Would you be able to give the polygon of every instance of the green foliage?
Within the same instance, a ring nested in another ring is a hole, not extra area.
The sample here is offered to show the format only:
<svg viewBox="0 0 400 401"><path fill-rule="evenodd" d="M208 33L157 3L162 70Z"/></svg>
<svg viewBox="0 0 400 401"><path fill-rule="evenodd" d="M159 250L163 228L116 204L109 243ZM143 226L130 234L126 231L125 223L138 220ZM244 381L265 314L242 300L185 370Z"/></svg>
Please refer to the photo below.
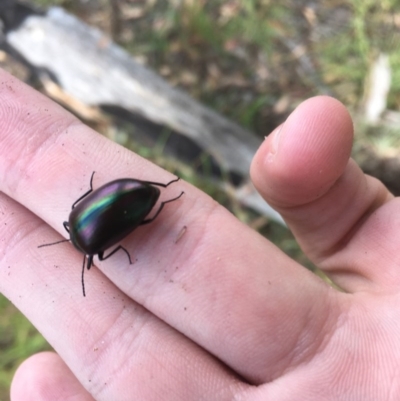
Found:
<svg viewBox="0 0 400 401"><path fill-rule="evenodd" d="M34 3L39 7L46 8L52 6L60 6L64 5L64 6L70 1L68 0L35 0Z"/></svg>
<svg viewBox="0 0 400 401"><path fill-rule="evenodd" d="M227 37L239 37L252 46L259 46L266 54L270 54L275 49L274 42L282 35L291 35L291 26L284 23L289 13L286 5L282 2L249 0L241 3L241 9L236 16L228 21L225 27Z"/></svg>
<svg viewBox="0 0 400 401"><path fill-rule="evenodd" d="M0 401L4 401L8 399L9 385L16 368L27 358L31 355L38 352L49 349L47 342L44 339L24 316L5 298L0 293Z"/></svg>
<svg viewBox="0 0 400 401"><path fill-rule="evenodd" d="M352 22L354 32L354 36L355 40L353 45L359 56L367 62L370 52L370 41L367 32L367 27L370 21L368 17L370 9L377 3L373 0L352 0L351 3L352 3L354 12Z"/></svg>

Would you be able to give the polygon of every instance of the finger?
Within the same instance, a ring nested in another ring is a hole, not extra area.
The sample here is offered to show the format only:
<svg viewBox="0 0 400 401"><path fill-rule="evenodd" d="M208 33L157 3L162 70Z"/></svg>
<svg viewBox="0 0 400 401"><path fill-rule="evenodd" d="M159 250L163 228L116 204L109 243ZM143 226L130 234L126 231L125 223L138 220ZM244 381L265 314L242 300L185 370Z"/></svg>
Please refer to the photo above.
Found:
<svg viewBox="0 0 400 401"><path fill-rule="evenodd" d="M62 400L67 401L72 400L91 401L95 400L87 392L58 355L51 352L45 352L33 356L26 360L18 369L13 379L11 389L11 401L47 401Z"/></svg>
<svg viewBox="0 0 400 401"><path fill-rule="evenodd" d="M138 399L159 400L161 395L164 400L197 400L201 398L212 399L213 394L218 393L221 400L232 400L234 390L242 387L236 376L218 361L185 337L124 295L96 269L90 270L91 297L82 298L80 288L76 288L76 275L73 267L79 264L80 256L70 251L69 246L61 246L42 259L42 250L34 246L38 236L49 234L50 229L15 202L0 193L0 225L8 227L0 247L0 254L3 255L0 266L0 291L7 297L30 319L58 353L86 391L96 400L131 400L134 393Z"/></svg>
<svg viewBox="0 0 400 401"><path fill-rule="evenodd" d="M326 97L317 97L302 103L276 132L264 142L254 159L251 172L255 185L266 200L270 203L283 215L305 252L319 267L332 274L334 280L341 286L351 292L369 285L393 283L390 272L386 277L377 271L375 262L366 251L373 249L375 222L366 227L365 222L378 208L393 197L380 182L363 174L353 161L349 160L353 135L352 121L344 106L336 100ZM368 285L365 278L369 279Z"/></svg>
<svg viewBox="0 0 400 401"><path fill-rule="evenodd" d="M308 359L319 347L326 331L333 325L338 313L338 306L334 293L315 276L300 267L271 244L232 217L229 213L199 191L182 182L178 188L186 193L179 201L179 208L168 204L155 223L142 227L126 239L124 247L134 250L137 261L132 266L127 262L126 255L116 255L100 265L102 270L122 291L160 319L205 349L247 380L257 383L272 379L287 369ZM23 122L23 116L31 115L30 104L39 105L44 109L53 110L50 103L21 87L13 87L13 91L0 93L0 107L13 110L12 120L8 121L9 113L3 113L5 133L1 138L0 147L8 150L0 156L0 173L5 179L0 181L0 188L60 230L71 205L87 188L85 184L93 170L98 171L98 181L128 176L134 171L142 178L165 182L169 179L168 175L142 159L96 135L90 130L71 121L66 125L59 111L50 113L56 117L56 123L39 124L36 120ZM68 307L83 314L83 319L92 319L94 312L108 313L111 322L121 308L120 293L101 300L101 308L95 303L82 310L80 297L69 299ZM43 265L34 264L29 271L42 272L40 278L30 274L29 279L37 285L46 281L54 290L62 286L44 278L55 262L53 250L43 248L35 256ZM53 340L67 329L61 322L54 325L54 333L47 326L51 313L44 322L32 310L40 301L39 296L31 303L21 302L20 307L37 324L41 323ZM56 253L64 266L80 266L80 256L63 256L69 244L65 244ZM40 133L31 142L30 151L25 153L12 143L24 142L31 129ZM9 297L15 300L19 293L15 282L7 280L4 285ZM29 244L49 242L50 231L31 238ZM105 333L104 327L85 323L83 331ZM91 287L96 288L97 273L90 272ZM105 293L110 294L112 283L104 282ZM74 352L75 358L83 352L67 342ZM110 332L116 342L120 334L116 328ZM12 121L18 121L19 129L11 132ZM187 230L177 243L174 242L186 225ZM18 271L16 278L26 281L23 271ZM80 339L82 344L93 343L94 338ZM110 313L107 309L116 307L118 312ZM20 253L14 253L15 262L20 257ZM166 178L153 179L158 173ZM82 191L76 196L76 187ZM18 102L18 97L23 98L23 103Z"/></svg>

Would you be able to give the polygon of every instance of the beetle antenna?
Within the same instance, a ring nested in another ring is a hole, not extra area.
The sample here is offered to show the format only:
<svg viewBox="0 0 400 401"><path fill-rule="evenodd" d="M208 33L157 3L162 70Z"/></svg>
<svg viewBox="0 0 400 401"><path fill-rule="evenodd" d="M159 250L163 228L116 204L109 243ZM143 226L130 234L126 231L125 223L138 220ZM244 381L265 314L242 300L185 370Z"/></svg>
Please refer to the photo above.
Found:
<svg viewBox="0 0 400 401"><path fill-rule="evenodd" d="M66 242L70 242L70 239L64 239L66 240L61 240L53 243L43 244L38 246L38 248L47 247L45 246L50 246Z"/></svg>

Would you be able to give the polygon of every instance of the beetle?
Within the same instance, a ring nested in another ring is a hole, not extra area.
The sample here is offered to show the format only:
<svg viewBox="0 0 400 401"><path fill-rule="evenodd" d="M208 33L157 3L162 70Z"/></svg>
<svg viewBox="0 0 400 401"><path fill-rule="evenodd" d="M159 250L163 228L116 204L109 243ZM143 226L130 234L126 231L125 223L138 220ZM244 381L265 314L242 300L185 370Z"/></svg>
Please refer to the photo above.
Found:
<svg viewBox="0 0 400 401"><path fill-rule="evenodd" d="M86 296L84 281L85 265L88 271L93 263L93 258L96 254L101 262L122 249L127 255L131 265L132 263L129 252L123 247L119 245L108 254L104 255L105 251L115 245L141 225L149 224L155 220L166 204L177 200L183 195L183 191L176 197L162 202L153 217L145 219L157 202L161 192L158 187L165 188L181 179L177 178L165 184L163 183L127 178L114 180L93 191L93 179L95 172L93 172L90 181L90 189L73 203L68 220L62 224L71 237L67 240L63 240L48 244L41 244L38 248L49 246L65 242L71 242L77 250L84 254L81 279L82 283L83 296Z"/></svg>

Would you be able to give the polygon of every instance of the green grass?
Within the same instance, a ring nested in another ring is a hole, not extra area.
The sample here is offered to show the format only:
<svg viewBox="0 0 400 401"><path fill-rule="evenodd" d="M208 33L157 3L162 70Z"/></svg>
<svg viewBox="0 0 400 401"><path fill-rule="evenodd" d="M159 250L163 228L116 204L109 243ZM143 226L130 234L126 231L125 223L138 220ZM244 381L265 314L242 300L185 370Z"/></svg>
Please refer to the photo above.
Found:
<svg viewBox="0 0 400 401"><path fill-rule="evenodd" d="M24 316L5 298L0 293L0 401L5 401L9 399L9 387L13 374L20 363L33 354L50 348L44 339Z"/></svg>

